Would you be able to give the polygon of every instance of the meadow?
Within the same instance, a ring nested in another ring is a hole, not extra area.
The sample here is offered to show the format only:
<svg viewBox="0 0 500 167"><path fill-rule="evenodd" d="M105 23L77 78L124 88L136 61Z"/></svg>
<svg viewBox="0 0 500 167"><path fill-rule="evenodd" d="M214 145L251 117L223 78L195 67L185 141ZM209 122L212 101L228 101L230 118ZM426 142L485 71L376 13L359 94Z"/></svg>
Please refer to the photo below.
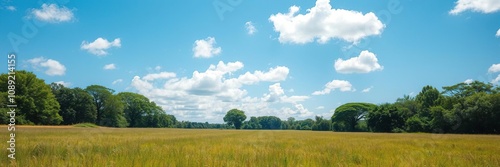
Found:
<svg viewBox="0 0 500 167"><path fill-rule="evenodd" d="M60 126L16 126L16 161L7 160L7 151L1 151L1 166L34 166L47 167L70 166L93 166L97 167L130 166L208 166L212 167L235 166L289 166L293 167L304 166L485 166L500 166L500 135L465 135L410 133L402 134L374 133L349 133L285 130L241 130L175 129L133 128L99 128ZM1 126L1 139L8 140L7 127ZM3 147L7 147L7 143L3 142Z"/></svg>

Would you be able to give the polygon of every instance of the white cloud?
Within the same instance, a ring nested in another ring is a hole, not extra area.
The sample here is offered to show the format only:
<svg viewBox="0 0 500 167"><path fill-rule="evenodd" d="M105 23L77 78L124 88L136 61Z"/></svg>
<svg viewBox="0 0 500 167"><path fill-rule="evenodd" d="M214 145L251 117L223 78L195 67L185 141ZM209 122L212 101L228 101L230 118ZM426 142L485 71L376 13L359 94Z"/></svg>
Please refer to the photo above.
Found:
<svg viewBox="0 0 500 167"><path fill-rule="evenodd" d="M280 13L270 16L269 20L274 24L274 30L280 33L279 40L282 43L288 43L286 42L302 44L312 42L315 40L320 43L325 43L332 39L341 39L348 42L357 43L362 39L369 36L380 35L385 26L378 18L375 14L371 12L364 14L360 12L356 11L341 9L333 9L328 0L317 0L315 6L306 10L307 14L298 14L299 10L299 7L295 6L290 7L289 12L284 14Z"/></svg>
<svg viewBox="0 0 500 167"><path fill-rule="evenodd" d="M354 91L356 90L352 87L352 85L349 81L341 80L334 80L330 82L329 82L326 84L324 89L320 91L316 91L311 94L314 95L320 95L329 94L332 90L334 91L337 89L341 91L341 92Z"/></svg>
<svg viewBox="0 0 500 167"><path fill-rule="evenodd" d="M108 54L107 49L109 49L112 47L121 47L121 42L120 38L117 38L112 41L111 42L106 39L99 37L94 42L90 43L86 41L83 41L81 45L81 49L83 50L87 50L90 53L99 56L104 56Z"/></svg>
<svg viewBox="0 0 500 167"><path fill-rule="evenodd" d="M221 53L222 51L221 47L215 47L216 42L215 38L211 37L207 37L207 38L203 40L204 39L197 40L195 41L193 49L194 55L194 57L208 58L212 57Z"/></svg>
<svg viewBox="0 0 500 167"><path fill-rule="evenodd" d="M62 85L65 87L70 87L71 85L71 83L70 82L60 81L56 81L58 82L54 82L54 83Z"/></svg>
<svg viewBox="0 0 500 167"><path fill-rule="evenodd" d="M493 64L488 70L489 73L493 73L500 72L500 63L498 64Z"/></svg>
<svg viewBox="0 0 500 167"><path fill-rule="evenodd" d="M495 79L490 82L493 84L498 84L500 81L500 73Z"/></svg>
<svg viewBox="0 0 500 167"><path fill-rule="evenodd" d="M462 83L469 84L471 83L475 80L472 79L468 79L466 80Z"/></svg>
<svg viewBox="0 0 500 167"><path fill-rule="evenodd" d="M66 69L64 65L57 61L52 59L46 59L43 57L39 57L37 58L29 59L28 61L32 66L33 68L37 69L42 68L46 68L45 74L49 75L50 76L60 76L65 74Z"/></svg>
<svg viewBox="0 0 500 167"><path fill-rule="evenodd" d="M459 0L455 2L456 6L449 13L449 14L456 15L460 13L464 12L468 10L476 12L485 13L491 13L496 12L500 10L500 1L498 0Z"/></svg>
<svg viewBox="0 0 500 167"><path fill-rule="evenodd" d="M41 21L49 22L54 23L66 22L70 21L74 19L74 15L72 11L64 6L60 7L56 4L44 4L46 3L42 4L41 9L32 9L31 11L31 15L37 19Z"/></svg>
<svg viewBox="0 0 500 167"><path fill-rule="evenodd" d="M254 73L247 72L244 74L239 76L238 79L241 82L247 84L253 84L262 81L273 82L284 81L288 75L290 70L286 67L282 66L278 66L275 68L270 68L268 72L256 71L254 71Z"/></svg>
<svg viewBox="0 0 500 167"><path fill-rule="evenodd" d="M500 37L500 29L498 29L495 36L498 37Z"/></svg>
<svg viewBox="0 0 500 167"><path fill-rule="evenodd" d="M106 70L111 70L116 69L116 65L114 64L108 64L104 66L103 69Z"/></svg>
<svg viewBox="0 0 500 167"><path fill-rule="evenodd" d="M247 30L247 33L250 35L252 35L257 32L257 30L254 26L252 22L249 21L245 23L245 26Z"/></svg>
<svg viewBox="0 0 500 167"><path fill-rule="evenodd" d="M378 60L375 54L366 50L362 51L358 57L354 57L347 60L344 60L340 58L335 61L334 66L336 71L340 73L346 73L344 74L353 73L368 73L373 71L382 70L383 70L383 66L381 66L378 62Z"/></svg>
<svg viewBox="0 0 500 167"><path fill-rule="evenodd" d="M362 93L366 93L370 92L373 87L374 86L371 86L362 90Z"/></svg>
<svg viewBox="0 0 500 167"><path fill-rule="evenodd" d="M263 101L268 102L279 102L295 104L299 102L305 101L306 100L310 98L307 96L287 96L282 88L280 83L276 83L274 84L269 86L269 93L264 95L262 99Z"/></svg>
<svg viewBox="0 0 500 167"><path fill-rule="evenodd" d="M320 106L316 107L317 110L321 110L325 108L324 106Z"/></svg>
<svg viewBox="0 0 500 167"><path fill-rule="evenodd" d="M123 79L118 79L112 82L113 85L123 82Z"/></svg>
<svg viewBox="0 0 500 167"><path fill-rule="evenodd" d="M244 88L249 85L261 82L272 82L270 80L282 77L262 77L273 74L273 71L281 69L288 71L286 67L279 68L280 66L272 68L268 71L263 72L259 71L244 73L258 78L253 82L246 82L240 79L244 75L236 75L245 65L240 62L231 62L225 63L221 61L218 64L209 66L206 71L194 71L191 76L185 77L177 76L173 76L174 73L164 72L164 75L160 75L148 74L143 77L135 76L132 80L131 87L137 90L137 92L144 95L159 105L168 112L175 115L180 120L222 122L222 118L227 111L233 108L244 110L247 116L251 116L274 115L284 119L290 116L301 118L312 115L300 102L305 100L310 97L304 96L287 96L279 84L271 84L269 92L260 97L250 97ZM265 101L267 95L276 96L276 101L273 103ZM153 76L169 76L162 78L166 80L155 80Z"/></svg>
<svg viewBox="0 0 500 167"><path fill-rule="evenodd" d="M10 11L16 11L17 10L15 6L6 6L5 8Z"/></svg>
<svg viewBox="0 0 500 167"><path fill-rule="evenodd" d="M167 79L176 77L176 74L171 72L161 72L159 73L148 74L142 78L145 79L143 80L150 81L160 79Z"/></svg>

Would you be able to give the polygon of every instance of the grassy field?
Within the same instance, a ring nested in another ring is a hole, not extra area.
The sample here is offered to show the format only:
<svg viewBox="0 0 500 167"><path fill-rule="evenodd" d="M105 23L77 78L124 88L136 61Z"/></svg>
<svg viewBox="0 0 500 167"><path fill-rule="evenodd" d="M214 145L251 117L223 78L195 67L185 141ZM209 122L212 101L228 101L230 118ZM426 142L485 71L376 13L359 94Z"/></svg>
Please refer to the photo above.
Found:
<svg viewBox="0 0 500 167"><path fill-rule="evenodd" d="M16 161L9 161L7 157L7 151L1 151L1 166L43 166L47 167L68 166L94 166L98 167L111 166L210 166L214 167L231 166L289 166L293 167L304 166L500 166L500 135L451 135L429 134L393 134L371 133L346 133L299 131L232 130L201 130L179 129L125 129L103 128L65 127L26 127L16 126ZM8 141L7 127L2 126L1 139ZM3 147L7 148L7 143L3 142Z"/></svg>

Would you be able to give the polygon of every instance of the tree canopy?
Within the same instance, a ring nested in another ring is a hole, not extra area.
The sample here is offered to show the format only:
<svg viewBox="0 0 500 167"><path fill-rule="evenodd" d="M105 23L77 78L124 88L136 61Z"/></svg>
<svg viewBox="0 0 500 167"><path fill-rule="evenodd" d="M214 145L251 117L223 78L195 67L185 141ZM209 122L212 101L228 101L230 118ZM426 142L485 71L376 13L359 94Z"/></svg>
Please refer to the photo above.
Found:
<svg viewBox="0 0 500 167"><path fill-rule="evenodd" d="M243 111L236 109L230 109L226 114L223 119L229 126L234 125L236 129L240 129L242 125L242 123L246 118L246 116Z"/></svg>

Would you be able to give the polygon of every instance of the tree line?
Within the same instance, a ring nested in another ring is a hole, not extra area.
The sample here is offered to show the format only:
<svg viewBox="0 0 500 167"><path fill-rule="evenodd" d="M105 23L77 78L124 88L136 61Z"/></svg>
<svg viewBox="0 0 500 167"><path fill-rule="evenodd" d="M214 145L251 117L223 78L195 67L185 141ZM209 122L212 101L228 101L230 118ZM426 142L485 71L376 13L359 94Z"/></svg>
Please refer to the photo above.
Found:
<svg viewBox="0 0 500 167"><path fill-rule="evenodd" d="M406 95L402 98L398 98L395 103L386 103L378 105L369 103L347 103L336 108L334 113L330 119L325 119L316 115L315 120L309 119L297 121L293 118L283 121L276 117L272 116L252 117L247 122L243 111L235 109L229 111L223 119L230 125L234 125L237 129L241 128L246 129L294 129L309 130L351 132L392 132L396 133L405 132L452 133L493 134L500 134L500 87L491 84L478 81L474 81L470 83L460 83L450 86L443 87L443 91L439 92L436 88L428 85L423 87L421 91L414 97Z"/></svg>
<svg viewBox="0 0 500 167"><path fill-rule="evenodd" d="M16 120L16 124L27 125L69 125L81 123L93 123L100 126L117 127L174 127L177 122L176 118L172 115L166 114L161 107L152 102L146 97L137 93L127 92L121 92L116 94L114 90L98 85L92 85L88 86L84 89L80 88L68 88L56 83L46 84L44 80L38 78L32 72L22 71L16 71L15 95L14 99L17 105ZM8 122L9 118L7 114L8 108L5 108L8 102L7 95L7 87L0 87L0 114L2 117L0 123L4 124ZM7 83L7 73L0 75L0 83Z"/></svg>
<svg viewBox="0 0 500 167"><path fill-rule="evenodd" d="M117 127L157 127L180 128L249 129L281 129L356 132L419 132L442 133L467 133L500 134L500 87L487 83L476 81L469 83L460 83L450 86L445 86L441 92L431 86L426 86L414 97L406 95L392 103L377 104L365 103L347 103L336 108L334 113L329 120L317 115L314 119L296 120L293 116L284 121L275 116L253 116L248 119L242 110L234 109L230 110L223 119L225 124L202 122L179 121L172 115L166 114L162 108L144 96L133 92L124 92L116 93L111 89L98 85L91 85L84 88L69 88L57 83L46 84L44 80L38 78L32 72L22 71L16 71L16 95L15 100L17 105L16 124L35 125L69 125L81 123L93 123L100 126ZM0 123L5 124L9 122L7 86L0 87ZM8 74L1 74L0 83L7 85Z"/></svg>

